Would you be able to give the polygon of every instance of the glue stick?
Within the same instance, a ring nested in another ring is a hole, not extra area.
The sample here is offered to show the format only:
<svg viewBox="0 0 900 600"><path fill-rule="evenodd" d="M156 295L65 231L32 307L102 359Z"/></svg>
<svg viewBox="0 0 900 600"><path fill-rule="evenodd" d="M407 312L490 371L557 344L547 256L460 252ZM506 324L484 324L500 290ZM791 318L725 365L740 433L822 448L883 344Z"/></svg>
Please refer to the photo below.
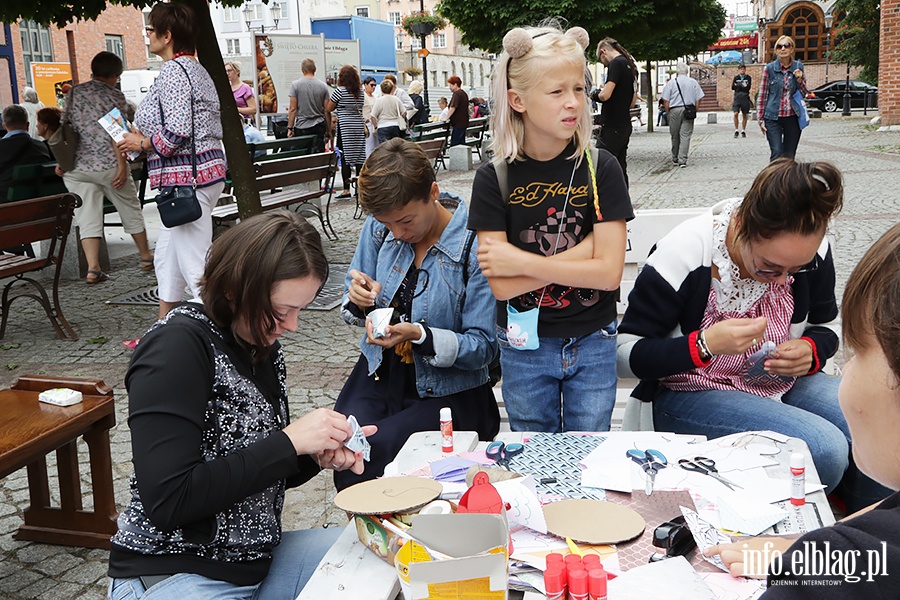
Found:
<svg viewBox="0 0 900 600"><path fill-rule="evenodd" d="M454 451L453 442L453 426L451 413L451 409L448 407L440 408L440 427L442 439L442 453L451 453Z"/></svg>
<svg viewBox="0 0 900 600"><path fill-rule="evenodd" d="M551 600L565 600L566 594L565 573L561 562L553 565L548 566L544 573L544 581L546 597Z"/></svg>
<svg viewBox="0 0 900 600"><path fill-rule="evenodd" d="M598 563L597 568L592 568L588 573L588 580L589 600L607 600L607 585L608 581L607 574L603 568Z"/></svg>
<svg viewBox="0 0 900 600"><path fill-rule="evenodd" d="M588 600L588 573L582 569L578 570L568 572L568 582L569 600Z"/></svg>
<svg viewBox="0 0 900 600"><path fill-rule="evenodd" d="M793 506L803 506L805 503L805 456L801 453L792 453L790 459L791 483L791 496L790 501Z"/></svg>

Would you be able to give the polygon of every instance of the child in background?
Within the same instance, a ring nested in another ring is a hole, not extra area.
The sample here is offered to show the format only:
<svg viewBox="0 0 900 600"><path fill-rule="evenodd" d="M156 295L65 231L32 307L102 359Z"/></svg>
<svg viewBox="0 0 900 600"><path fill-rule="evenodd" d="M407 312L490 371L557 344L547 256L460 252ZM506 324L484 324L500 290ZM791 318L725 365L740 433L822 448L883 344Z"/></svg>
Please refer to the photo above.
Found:
<svg viewBox="0 0 900 600"><path fill-rule="evenodd" d="M441 121L445 121L448 119L449 107L448 100L443 96L438 99L438 104L441 111L438 120Z"/></svg>
<svg viewBox="0 0 900 600"><path fill-rule="evenodd" d="M497 62L493 76L492 148L496 159L478 169L473 185L469 226L478 232L480 265L496 298L504 397L513 431L608 431L615 398L616 294L622 275L626 242L625 221L634 217L621 166L609 152L601 149L595 158L589 150L591 125L590 108L585 92L585 49L589 42L587 32L578 26L564 33L555 26L511 30L504 38L504 51Z"/></svg>

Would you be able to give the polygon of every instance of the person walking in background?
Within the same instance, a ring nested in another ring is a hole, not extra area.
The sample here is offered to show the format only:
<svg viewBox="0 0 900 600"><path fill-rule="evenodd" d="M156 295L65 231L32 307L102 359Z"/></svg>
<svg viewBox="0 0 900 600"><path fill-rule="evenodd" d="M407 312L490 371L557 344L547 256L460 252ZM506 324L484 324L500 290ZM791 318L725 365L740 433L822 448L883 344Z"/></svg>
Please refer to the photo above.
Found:
<svg viewBox="0 0 900 600"><path fill-rule="evenodd" d="M735 129L734 134L734 138L742 137L746 138L746 127L751 106L750 94L752 82L752 78L746 74L746 66L741 64L738 70L738 74L733 79L731 88L734 92L734 97L732 107ZM743 120L740 129L738 129L739 121L739 113L743 113Z"/></svg>
<svg viewBox="0 0 900 600"><path fill-rule="evenodd" d="M122 152L117 151L116 143L98 121L102 117L117 107L123 116L127 111L124 94L115 87L123 70L122 60L115 54L103 51L97 54L91 62L91 80L73 87L68 94L61 120L62 125L68 124L79 136L75 155L74 170L61 174L67 190L82 197L82 206L74 210L87 266L85 283L94 284L108 280L108 275L101 270L100 259L101 240L104 236L103 207L104 197L109 198L118 211L124 231L130 234L139 252L141 269L145 271L153 271L154 259L150 251L141 206L129 166Z"/></svg>
<svg viewBox="0 0 900 600"><path fill-rule="evenodd" d="M468 96L465 91L461 89L462 81L458 76L454 75L447 79L452 95L449 103L449 107L446 120L450 122L451 127L450 146L460 145L465 143L466 131L469 122L468 103Z"/></svg>
<svg viewBox="0 0 900 600"><path fill-rule="evenodd" d="M363 115L364 95L359 75L354 65L344 65L340 70L338 76L338 87L332 91L325 105L326 121L330 121L332 112L336 112L338 121L337 132L337 146L341 151L341 169L343 192L335 198L338 200L349 199L351 195L351 187L356 178L351 179L352 172L358 173L365 160L365 125Z"/></svg>
<svg viewBox="0 0 900 600"><path fill-rule="evenodd" d="M372 116L372 112L376 99L374 92L377 86L377 83L374 77L368 76L363 80L364 99L363 112L363 118L365 122L368 133L366 136L365 153L367 158L378 145L376 121Z"/></svg>
<svg viewBox="0 0 900 600"><path fill-rule="evenodd" d="M306 58L301 63L301 72L303 76L291 84L289 99L288 126L287 133L288 137L308 135L315 135L316 139L313 145L313 151L317 153L325 152L325 140L331 138L331 128L330 119L326 119L326 103L331 92L328 86L316 77L316 64L312 59Z"/></svg>
<svg viewBox="0 0 900 600"><path fill-rule="evenodd" d="M685 118L685 107L692 105L696 113L696 106L704 96L704 92L696 80L688 76L689 70L687 63L679 62L676 67L676 75L665 84L661 97L664 101L666 113L668 114L671 140L672 163L682 168L687 167L689 148L694 126L694 119Z"/></svg>
<svg viewBox="0 0 900 600"><path fill-rule="evenodd" d="M484 163L476 172L471 196L469 226L478 232L478 261L498 302L496 317L503 375L503 394L513 431L608 431L616 393L616 298L623 271L626 246L626 221L634 216L621 166L609 150L599 149L595 160L590 150L591 114L585 93L585 49L589 43L588 33L578 26L564 33L556 27L515 28L504 36L504 53L497 59L492 77L494 160Z"/></svg>
<svg viewBox="0 0 900 600"><path fill-rule="evenodd" d="M193 165L196 161L197 179L196 195L202 209L202 216L195 221L171 228L161 224L156 246L155 265L160 302L159 317L164 317L184 296L185 286L189 287L193 298L200 295L200 282L212 238L211 211L223 191L226 172L225 156L222 147L222 131L219 101L212 79L195 58L196 18L190 7L176 3L157 3L149 14L149 50L163 60L159 76L136 112L137 132L125 134L125 139L117 145L121 151L148 152L148 170L151 189L191 185Z"/></svg>
<svg viewBox="0 0 900 600"><path fill-rule="evenodd" d="M781 156L791 158L795 157L801 134L798 114L802 111L793 94L799 90L804 98L808 92L802 63L794 58L794 42L791 37L781 36L775 43L775 59L764 68L757 101L757 117L761 130L765 134L770 147L770 162Z"/></svg>
<svg viewBox="0 0 900 600"><path fill-rule="evenodd" d="M403 117L405 108L399 98L393 94L394 85L390 79L386 78L380 84L382 95L377 98L372 109L372 117L376 123L378 142L382 144L390 139L403 137L403 133L406 128L406 123Z"/></svg>
<svg viewBox="0 0 900 600"><path fill-rule="evenodd" d="M477 261L475 235L467 230L468 210L461 198L452 212L439 201L440 192L430 160L419 145L399 138L381 144L366 162L360 175L360 205L368 215L346 278L341 313L347 323L367 328L360 343L362 353L335 403L335 411L356 416L361 425L376 425L379 431L371 437L371 459L362 475L346 471L333 474L337 490L380 475L413 432L439 429L441 407L451 407L455 428L477 432L481 440L492 440L499 430L500 416L488 379L488 366L497 350L493 312L494 298ZM373 309L390 307L394 315L383 337L373 337L373 323L366 315ZM396 99L386 90L381 99Z"/></svg>
<svg viewBox="0 0 900 600"><path fill-rule="evenodd" d="M239 113L245 121L255 122L257 109L257 103L251 86L244 82L240 79L241 69L240 61L230 61L225 63L225 71L231 87Z"/></svg>
<svg viewBox="0 0 900 600"><path fill-rule="evenodd" d="M143 598L220 599L295 598L341 532L340 528L282 531L282 513L286 489L302 485L325 469L363 471L364 459L342 445L353 433L345 415L321 407L291 421L284 353L277 338L298 328L298 313L314 299L327 280L328 266L317 230L290 211L274 211L243 220L223 234L212 246L202 279L200 300L181 304L147 332L138 344L126 374L133 469L129 501L118 517L118 532L112 537L109 555L109 597L124 600ZM363 435L375 433L376 427L363 427Z"/></svg>
<svg viewBox="0 0 900 600"><path fill-rule="evenodd" d="M630 110L638 101L637 84L638 70L633 58L617 41L611 38L605 38L598 43L596 54L598 59L607 69L607 79L602 88L598 89L593 98L601 104L600 124L601 128L597 143L597 148L604 148L616 157L621 167L627 186L628 182L627 167L627 150L632 130Z"/></svg>
<svg viewBox="0 0 900 600"><path fill-rule="evenodd" d="M22 98L21 106L25 109L28 114L29 127L28 132L32 138L39 138L36 128L37 126L37 112L46 106L41 102L35 89L31 87L25 87L22 93Z"/></svg>

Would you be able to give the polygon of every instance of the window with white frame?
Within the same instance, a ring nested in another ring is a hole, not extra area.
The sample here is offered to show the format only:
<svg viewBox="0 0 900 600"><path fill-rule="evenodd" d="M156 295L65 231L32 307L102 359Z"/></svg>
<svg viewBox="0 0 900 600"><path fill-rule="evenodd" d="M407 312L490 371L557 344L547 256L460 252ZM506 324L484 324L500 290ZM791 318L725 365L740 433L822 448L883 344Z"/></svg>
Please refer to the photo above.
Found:
<svg viewBox="0 0 900 600"><path fill-rule="evenodd" d="M223 7L223 22L228 23L237 23L241 21L241 7Z"/></svg>
<svg viewBox="0 0 900 600"><path fill-rule="evenodd" d="M447 48L446 41L446 33L434 33L432 37L433 47L436 48Z"/></svg>
<svg viewBox="0 0 900 600"><path fill-rule="evenodd" d="M262 4L245 4L242 10L249 9L249 21L259 21L263 20Z"/></svg>
<svg viewBox="0 0 900 600"><path fill-rule="evenodd" d="M357 6L356 9L356 15L362 17L369 17L369 7L367 6Z"/></svg>
<svg viewBox="0 0 900 600"><path fill-rule="evenodd" d="M411 49L416 51L420 49L421 49L421 38L417 37L413 37L412 39L411 37Z"/></svg>
<svg viewBox="0 0 900 600"><path fill-rule="evenodd" d="M240 39L226 39L226 53L229 55L241 55Z"/></svg>
<svg viewBox="0 0 900 600"><path fill-rule="evenodd" d="M403 45L404 40L402 36L398 35L396 36L395 37L395 50L398 51L402 51L404 50Z"/></svg>
<svg viewBox="0 0 900 600"><path fill-rule="evenodd" d="M397 12L392 11L387 13L387 20L392 23L396 26L400 26L402 17L401 16L401 12L397 11Z"/></svg>

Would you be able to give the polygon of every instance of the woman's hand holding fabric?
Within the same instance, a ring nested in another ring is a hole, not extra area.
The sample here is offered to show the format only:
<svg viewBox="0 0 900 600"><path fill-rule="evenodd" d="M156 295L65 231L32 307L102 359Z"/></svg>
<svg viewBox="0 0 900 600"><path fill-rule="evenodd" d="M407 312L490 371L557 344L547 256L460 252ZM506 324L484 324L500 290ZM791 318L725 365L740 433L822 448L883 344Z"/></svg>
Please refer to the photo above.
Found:
<svg viewBox="0 0 900 600"><path fill-rule="evenodd" d="M764 317L758 317L753 319L743 318L728 319L717 323L704 330L703 335L710 352L714 355L740 355L747 351L750 347L761 343L764 339L768 319Z"/></svg>
<svg viewBox="0 0 900 600"><path fill-rule="evenodd" d="M515 247L511 243L487 237L484 244L480 244L477 251L479 264L485 277L512 277L528 275L524 267L525 261L533 255Z"/></svg>
<svg viewBox="0 0 900 600"><path fill-rule="evenodd" d="M355 453L343 446L333 450L327 450L314 456L314 460L324 469L329 469L337 471L350 470L359 475L363 473L364 469L364 461L361 450ZM377 430L377 426L373 425L361 426L362 433L367 437L374 434Z"/></svg>
<svg viewBox="0 0 900 600"><path fill-rule="evenodd" d="M769 359L764 364L766 371L779 375L798 377L806 375L812 367L813 351L811 343L802 339L793 339L776 346L777 356Z"/></svg>
<svg viewBox="0 0 900 600"><path fill-rule="evenodd" d="M366 344L375 345L389 349L405 341L411 341L421 339L421 330L414 323L402 322L386 326L384 336L377 338L373 338L374 328L371 318L367 318L366 325L367 337Z"/></svg>
<svg viewBox="0 0 900 600"><path fill-rule="evenodd" d="M382 287L380 283L364 273L351 268L349 273L351 280L348 291L350 301L361 309L364 310L374 306L376 297L380 292Z"/></svg>
<svg viewBox="0 0 900 600"><path fill-rule="evenodd" d="M352 429L345 416L335 411L323 408L319 408L291 423L283 430L291 440L297 455L316 455L329 450L333 451L341 448L343 443L352 435Z"/></svg>

